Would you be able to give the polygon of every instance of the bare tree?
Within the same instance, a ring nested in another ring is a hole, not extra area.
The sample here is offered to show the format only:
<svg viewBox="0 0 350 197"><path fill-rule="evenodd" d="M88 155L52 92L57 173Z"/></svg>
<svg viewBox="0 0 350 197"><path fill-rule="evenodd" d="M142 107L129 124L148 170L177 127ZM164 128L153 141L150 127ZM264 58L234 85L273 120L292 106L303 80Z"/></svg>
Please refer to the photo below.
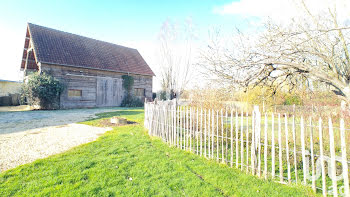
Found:
<svg viewBox="0 0 350 197"><path fill-rule="evenodd" d="M302 0L299 5L304 11L304 17L301 19L292 19L288 25L277 24L272 21L265 23L264 31L255 36L247 35L239 32L236 41L232 46L236 47L232 50L218 46L217 42L213 39L207 50L201 53L201 65L209 72L229 84L239 84L245 87L260 84L276 87L286 85L290 88L294 88L311 79L317 81L327 84L332 87L334 92L345 100L350 104L350 26L338 16L336 6L331 7L325 12L314 15Z"/></svg>
<svg viewBox="0 0 350 197"><path fill-rule="evenodd" d="M190 79L190 75L192 63L191 59L192 57L192 42L195 37L194 35L194 31L191 19L188 19L183 26L179 26L179 25L169 20L165 21L162 26L159 35L160 50L161 78L161 86L163 90L172 93L181 93L186 87Z"/></svg>

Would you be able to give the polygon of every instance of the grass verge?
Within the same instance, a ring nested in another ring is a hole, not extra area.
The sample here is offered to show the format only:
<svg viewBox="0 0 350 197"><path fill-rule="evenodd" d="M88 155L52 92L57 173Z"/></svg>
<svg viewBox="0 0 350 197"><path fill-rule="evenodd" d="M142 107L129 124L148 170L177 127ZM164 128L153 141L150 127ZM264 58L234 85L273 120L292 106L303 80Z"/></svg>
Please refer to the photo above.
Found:
<svg viewBox="0 0 350 197"><path fill-rule="evenodd" d="M93 142L76 147L64 153L41 159L29 164L23 165L0 174L0 196L47 196L52 195L57 196L151 196L155 195L160 196L311 196L315 195L310 188L299 185L288 186L269 181L265 181L245 174L236 169L232 169L225 165L218 164L213 161L209 161L196 155L174 148L170 147L157 138L150 138L143 127L143 109L126 109L116 112L98 114L99 118L85 122L84 124L99 126L102 119L114 116L121 116L138 123L114 128Z"/></svg>

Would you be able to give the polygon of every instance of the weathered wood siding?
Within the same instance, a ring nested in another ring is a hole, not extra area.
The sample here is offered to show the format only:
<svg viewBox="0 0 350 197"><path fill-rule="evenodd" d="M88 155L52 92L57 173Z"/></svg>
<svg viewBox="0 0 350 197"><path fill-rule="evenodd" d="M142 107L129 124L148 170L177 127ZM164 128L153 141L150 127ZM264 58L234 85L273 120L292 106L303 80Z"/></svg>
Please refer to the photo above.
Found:
<svg viewBox="0 0 350 197"><path fill-rule="evenodd" d="M64 108L104 107L107 106L120 106L122 100L125 95L125 91L122 87L122 76L124 73L111 72L91 69L70 67L66 66L42 64L40 66L40 72L47 72L65 84L66 87L60 98L60 107ZM151 99L152 97L152 76L132 75L134 78L134 88L141 88L145 89L146 98ZM82 90L82 97L68 97L68 90Z"/></svg>

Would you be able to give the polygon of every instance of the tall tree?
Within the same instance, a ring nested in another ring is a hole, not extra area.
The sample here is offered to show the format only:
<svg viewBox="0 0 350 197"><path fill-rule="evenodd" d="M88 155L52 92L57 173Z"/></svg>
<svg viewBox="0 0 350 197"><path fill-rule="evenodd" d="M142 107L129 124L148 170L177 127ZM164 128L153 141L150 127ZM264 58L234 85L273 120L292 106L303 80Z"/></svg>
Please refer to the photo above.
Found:
<svg viewBox="0 0 350 197"><path fill-rule="evenodd" d="M190 75L192 63L192 45L195 37L191 18L187 19L183 25L179 25L169 20L167 20L163 23L159 33L159 46L161 70L160 72L161 82L161 86L164 91L181 93L186 87L190 79Z"/></svg>
<svg viewBox="0 0 350 197"><path fill-rule="evenodd" d="M304 1L300 1L299 5L303 12L303 17L298 19L296 18L292 19L288 25L278 24L272 21L266 22L264 30L257 35L252 36L239 32L233 50L228 49L216 44L215 39L201 55L201 65L209 72L227 83L238 84L245 86L261 84L276 87L286 85L291 88L298 86L301 81L307 81L311 79L317 81L324 83L332 87L334 92L345 100L350 104L350 30L349 21L341 17L335 4L329 6L328 10L321 13L312 13Z"/></svg>

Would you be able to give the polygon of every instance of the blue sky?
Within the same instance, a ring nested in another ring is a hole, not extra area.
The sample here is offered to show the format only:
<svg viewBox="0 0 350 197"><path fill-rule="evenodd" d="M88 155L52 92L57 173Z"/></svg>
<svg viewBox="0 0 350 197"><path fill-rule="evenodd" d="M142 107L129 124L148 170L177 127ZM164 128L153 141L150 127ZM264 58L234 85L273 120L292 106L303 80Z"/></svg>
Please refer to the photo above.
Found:
<svg viewBox="0 0 350 197"><path fill-rule="evenodd" d="M132 0L96 1L34 1L1 1L1 7L0 18L4 21L17 29L22 29L28 21L38 24L93 37L100 37L112 35L121 39L148 39L156 34L160 27L162 22L168 18L181 21L188 17L192 17L198 27L205 28L210 25L227 24L233 24L239 22L233 17L221 16L213 13L213 7L231 2L232 1L222 0L215 1L209 0L182 0L136 1Z"/></svg>
<svg viewBox="0 0 350 197"><path fill-rule="evenodd" d="M5 60L1 65L0 79L18 80L22 74L18 73L23 47L26 27L26 23L28 22L105 41L123 45L139 49L139 50L153 70L158 70L155 51L157 38L162 23L168 19L179 23L184 22L187 18L191 18L198 34L199 40L204 40L207 35L209 28L214 26L226 29L233 29L237 26L243 27L246 22L238 16L226 15L221 15L213 12L215 7L231 3L233 1L227 0L219 0L215 1L209 0L169 0L137 1L133 0L83 1L48 1L43 0L21 1L6 0L0 2L0 21L1 35L0 42L4 47L0 52L0 59Z"/></svg>
<svg viewBox="0 0 350 197"><path fill-rule="evenodd" d="M63 0L59 1L39 0L24 1L2 0L0 4L0 79L18 80L21 76L19 69L24 42L26 27L26 23L28 22L105 41L138 49L146 61L157 74L161 65L157 61L157 36L164 21L169 20L179 23L184 23L190 16L198 37L197 42L205 45L209 29L218 28L228 34L238 28L243 31L255 26L263 17L269 17L280 19L286 16L293 16L294 13L287 4L294 0L181 0L154 0L150 1L120 0L91 1L87 0ZM318 5L320 0L308 0L314 4Z"/></svg>

